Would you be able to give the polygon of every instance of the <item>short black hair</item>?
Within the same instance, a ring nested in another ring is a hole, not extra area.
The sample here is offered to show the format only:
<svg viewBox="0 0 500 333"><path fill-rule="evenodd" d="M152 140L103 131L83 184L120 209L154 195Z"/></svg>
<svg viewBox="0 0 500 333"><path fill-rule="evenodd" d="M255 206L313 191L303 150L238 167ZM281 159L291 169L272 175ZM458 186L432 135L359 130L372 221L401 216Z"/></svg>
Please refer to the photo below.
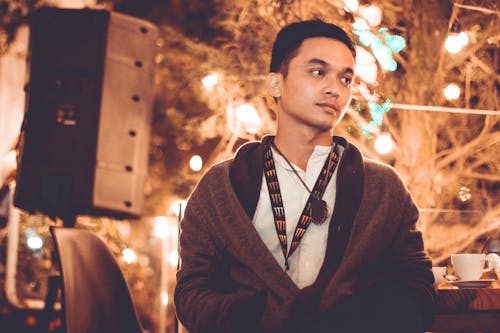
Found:
<svg viewBox="0 0 500 333"><path fill-rule="evenodd" d="M305 39L316 37L325 37L334 39L340 41L348 47L355 58L356 54L354 43L345 31L337 25L325 22L321 20L309 20L290 24L282 28L277 35L273 45L270 67L270 72L280 72L286 76L288 69L288 65L290 61L296 54L296 52Z"/></svg>

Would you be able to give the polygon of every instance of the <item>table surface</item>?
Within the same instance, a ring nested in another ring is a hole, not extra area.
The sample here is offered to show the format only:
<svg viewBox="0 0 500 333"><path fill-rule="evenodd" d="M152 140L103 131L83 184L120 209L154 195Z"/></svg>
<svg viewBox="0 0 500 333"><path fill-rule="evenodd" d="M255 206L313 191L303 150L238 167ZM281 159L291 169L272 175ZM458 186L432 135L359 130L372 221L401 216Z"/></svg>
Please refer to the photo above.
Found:
<svg viewBox="0 0 500 333"><path fill-rule="evenodd" d="M494 281L489 288L460 288L453 286L446 282L440 285L438 289L438 297L436 307L436 313L452 313L463 312L486 311L500 311L500 281Z"/></svg>

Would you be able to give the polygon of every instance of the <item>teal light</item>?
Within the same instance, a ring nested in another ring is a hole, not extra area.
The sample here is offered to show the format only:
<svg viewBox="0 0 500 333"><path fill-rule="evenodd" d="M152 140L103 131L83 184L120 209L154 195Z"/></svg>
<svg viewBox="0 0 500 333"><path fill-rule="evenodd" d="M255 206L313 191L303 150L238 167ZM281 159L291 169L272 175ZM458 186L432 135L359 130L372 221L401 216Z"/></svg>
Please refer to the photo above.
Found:
<svg viewBox="0 0 500 333"><path fill-rule="evenodd" d="M370 29L366 21L364 20L356 20L351 26L354 34L359 35L359 33L363 31L367 31Z"/></svg>
<svg viewBox="0 0 500 333"><path fill-rule="evenodd" d="M385 33L385 38L386 44L388 40L394 44L389 44L390 48L383 44L382 40L376 35L370 31L364 30L354 29L353 33L358 36L359 41L361 45L371 48L372 53L379 62L382 68L388 71L395 71L397 67L397 63L393 58L391 48L397 52L398 52L405 46L405 42L403 37L397 36L390 36ZM384 31L383 28L379 31Z"/></svg>
<svg viewBox="0 0 500 333"><path fill-rule="evenodd" d="M386 43L394 52L399 53L402 49L406 47L406 43L404 38L402 36L396 35L391 35L388 33L388 29L384 27L385 28L380 28L379 31L384 37L384 39Z"/></svg>
<svg viewBox="0 0 500 333"><path fill-rule="evenodd" d="M358 125L361 129L363 133L363 134L367 139L371 139L372 137L370 133L370 131L372 131L376 128L376 124L372 121L366 125L359 122Z"/></svg>
<svg viewBox="0 0 500 333"><path fill-rule="evenodd" d="M385 70L392 71L396 70L397 66L397 64L394 59L393 59L391 50L386 46L384 45L379 41L378 43L372 43L371 47L372 51L372 52L377 60L378 60L380 64Z"/></svg>
<svg viewBox="0 0 500 333"><path fill-rule="evenodd" d="M389 112L391 107L391 103L390 99L386 99L382 105L371 101L368 102L368 106L370 110L370 114L373 120L366 125L359 122L358 125L361 129L364 135L367 139L371 139L370 131L375 130L377 126L381 126L382 124L383 114Z"/></svg>
<svg viewBox="0 0 500 333"><path fill-rule="evenodd" d="M394 59L390 58L391 59L386 59L381 62L381 65L385 70L390 71L395 71L397 68L397 63Z"/></svg>
<svg viewBox="0 0 500 333"><path fill-rule="evenodd" d="M368 105L370 110L370 114L375 124L380 125L378 126L382 125L382 119L384 111L384 109L379 104L372 102L368 102Z"/></svg>
<svg viewBox="0 0 500 333"><path fill-rule="evenodd" d="M372 53L379 63L382 68L388 71L395 71L397 68L397 64L392 55L392 51L398 53L407 46L404 37L396 35L390 35L387 28L383 28L379 29L380 34L384 37L383 40L377 35L371 32L370 28L364 20L357 20L352 25L352 33L357 36L361 45L371 49ZM391 101L387 98L382 105L371 101L367 103L372 120L366 125L358 121L358 125L361 129L364 136L368 139L372 138L371 134L377 127L382 125L383 119L383 114L388 112L391 107ZM356 104L356 109L358 113L361 111L359 100Z"/></svg>
<svg viewBox="0 0 500 333"><path fill-rule="evenodd" d="M398 53L403 49L405 48L406 44L405 40L402 36L394 35L392 36L385 36L385 41L394 52Z"/></svg>
<svg viewBox="0 0 500 333"><path fill-rule="evenodd" d="M362 31L358 37L360 42L363 46L368 46L379 40L377 36L375 36L372 32L366 31Z"/></svg>

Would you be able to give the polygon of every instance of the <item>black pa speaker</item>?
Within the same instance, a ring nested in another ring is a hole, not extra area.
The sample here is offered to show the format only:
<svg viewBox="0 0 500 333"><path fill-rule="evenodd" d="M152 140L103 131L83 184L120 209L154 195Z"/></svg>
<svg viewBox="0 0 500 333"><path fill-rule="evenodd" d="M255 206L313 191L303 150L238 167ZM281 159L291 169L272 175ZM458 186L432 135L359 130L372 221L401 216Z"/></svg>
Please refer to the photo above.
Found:
<svg viewBox="0 0 500 333"><path fill-rule="evenodd" d="M47 8L36 11L30 23L29 61L26 109L22 135L14 201L16 206L29 211L37 211L61 217L79 214L110 214L114 216L137 216L142 213L144 184L147 172L148 153L153 101L153 78L155 47L158 30L153 24L137 18L104 10Z"/></svg>

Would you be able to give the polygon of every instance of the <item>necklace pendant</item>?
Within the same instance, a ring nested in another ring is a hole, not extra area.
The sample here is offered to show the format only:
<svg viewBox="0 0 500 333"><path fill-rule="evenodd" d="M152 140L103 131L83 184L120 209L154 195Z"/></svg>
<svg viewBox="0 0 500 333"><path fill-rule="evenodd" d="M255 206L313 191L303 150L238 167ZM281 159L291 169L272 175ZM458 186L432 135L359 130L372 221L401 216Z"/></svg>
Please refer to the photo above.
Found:
<svg viewBox="0 0 500 333"><path fill-rule="evenodd" d="M311 201L311 214L312 222L317 225L320 225L324 223L328 217L329 211L328 207L325 201L323 200L313 198Z"/></svg>

